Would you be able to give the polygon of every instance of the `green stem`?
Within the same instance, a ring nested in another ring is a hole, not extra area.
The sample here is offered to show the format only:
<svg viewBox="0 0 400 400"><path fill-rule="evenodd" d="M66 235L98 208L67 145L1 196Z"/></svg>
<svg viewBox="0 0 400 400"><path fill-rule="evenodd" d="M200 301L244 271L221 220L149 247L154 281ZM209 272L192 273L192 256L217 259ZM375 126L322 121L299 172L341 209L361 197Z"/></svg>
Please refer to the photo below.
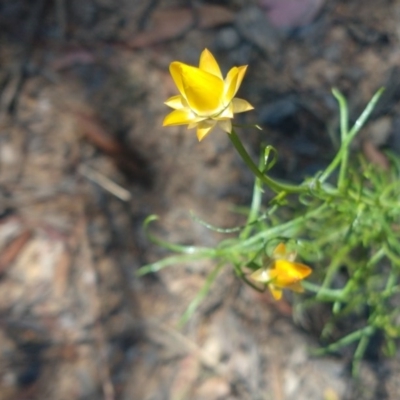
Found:
<svg viewBox="0 0 400 400"><path fill-rule="evenodd" d="M331 302L335 301L344 300L344 297L341 289L332 289L324 288L320 286L313 283L307 281L303 281L302 284L305 289L311 292L317 293L319 297L319 301L327 302Z"/></svg>
<svg viewBox="0 0 400 400"><path fill-rule="evenodd" d="M368 118L376 105L377 102L385 89L381 87L375 94L370 101L366 107L363 112L357 120L350 131L348 132L344 141L342 141L341 146L338 152L332 161L320 177L320 182L326 181L342 160L356 134L357 134L365 123Z"/></svg>
<svg viewBox="0 0 400 400"><path fill-rule="evenodd" d="M365 329L360 339L353 357L352 368L352 373L353 377L358 377L359 373L359 371L360 363L364 355L371 337L374 332L373 328L371 327L367 327L372 329Z"/></svg>
<svg viewBox="0 0 400 400"><path fill-rule="evenodd" d="M304 222L312 218L317 217L319 213L321 213L328 207L326 204L322 204L322 205L298 217L280 225L276 226L270 228L265 231L260 232L239 243L236 248L240 249L247 248L259 242L264 242L270 238L275 237L281 235L294 236L294 229L302 226Z"/></svg>
<svg viewBox="0 0 400 400"><path fill-rule="evenodd" d="M275 180L262 173L249 155L236 133L232 128L232 132L228 135L232 143L243 160L249 168L254 174L258 179L272 189L276 193L286 192L287 194L292 193L298 193L305 192L309 189L305 186L301 186L286 184Z"/></svg>
<svg viewBox="0 0 400 400"><path fill-rule="evenodd" d="M347 253L351 251L352 247L350 246L343 246L337 251L328 267L327 268L324 280L323 281L321 286L321 290L323 289L329 288L329 287L334 276L337 270L340 266L343 261L343 259ZM319 299L320 295L323 296L323 292L321 291L321 294L317 293L316 298L317 299Z"/></svg>
<svg viewBox="0 0 400 400"><path fill-rule="evenodd" d="M332 92L339 104L340 116L340 123L341 143L345 143L348 133L348 111L347 102L345 98L338 90L334 88ZM343 151L342 157L341 158L341 162L338 183L338 188L341 189L345 186L345 180L348 162L349 153L349 149L347 146Z"/></svg>
<svg viewBox="0 0 400 400"><path fill-rule="evenodd" d="M345 346L350 344L355 341L360 339L365 336L371 336L375 331L374 327L369 326L362 328L349 334L343 338L321 349L317 349L312 352L315 355L321 355L326 354L330 352L334 352Z"/></svg>
<svg viewBox="0 0 400 400"><path fill-rule="evenodd" d="M249 212L245 229L241 232L240 237L241 239L245 239L249 236L251 231L253 227L252 227L251 223L257 219L261 205L262 199L262 184L259 178L256 178L254 183L252 199L251 207ZM259 164L261 168L263 163L263 158L261 156Z"/></svg>
<svg viewBox="0 0 400 400"><path fill-rule="evenodd" d="M206 296L209 293L211 286L215 280L225 263L221 262L215 267L207 277L202 287L198 292L195 297L191 302L184 313L181 317L179 321L179 327L182 328L182 326L186 324L198 307L201 302Z"/></svg>
<svg viewBox="0 0 400 400"><path fill-rule="evenodd" d="M366 269L378 263L382 259L385 254L384 248L380 248L371 258L365 266L365 268L359 269L354 273L353 277L349 279L345 286L342 290L342 296L345 298L349 298L353 290L357 288L359 284L359 280L362 276L366 274ZM336 301L333 305L332 310L334 314L339 313L341 309L341 301Z"/></svg>

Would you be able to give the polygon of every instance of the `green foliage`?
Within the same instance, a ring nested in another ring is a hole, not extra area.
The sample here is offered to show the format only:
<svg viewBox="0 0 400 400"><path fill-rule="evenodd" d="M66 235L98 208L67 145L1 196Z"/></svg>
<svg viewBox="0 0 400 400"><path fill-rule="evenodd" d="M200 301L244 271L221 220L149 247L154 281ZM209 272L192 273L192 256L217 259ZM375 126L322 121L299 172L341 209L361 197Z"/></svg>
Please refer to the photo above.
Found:
<svg viewBox="0 0 400 400"><path fill-rule="evenodd" d="M175 245L161 241L148 232L148 225L155 217L149 217L145 226L151 240L179 254L140 268L139 275L154 272L178 262L200 259L214 259L217 266L208 277L202 290L191 304L184 316L185 321L192 315L200 301L205 297L212 283L223 265L231 265L235 274L247 284L258 290L266 289L248 279L250 273L260 267L273 242L287 242L297 251L302 261L313 267L312 278L302 283L307 292L297 297L296 310L308 309L311 313L316 302L330 304L332 318L321 334L328 340L333 329L350 318L359 322L345 336L321 349L317 353L332 352L352 343L356 344L353 361L353 373L357 374L359 362L363 357L372 336L378 333L385 337L384 354L393 355L396 350L396 341L400 336L399 280L400 262L400 160L391 154L387 155L391 163L390 171L385 171L369 163L360 155L350 154L350 144L366 121L382 93L382 89L377 92L353 126L349 129L347 104L345 98L335 89L333 93L338 102L340 111L341 143L338 152L326 169L296 186L272 179L268 174L275 162L276 150L269 145L263 150L258 167L250 158L234 130L228 137L244 161L256 177L251 206L247 213L247 224L225 231L199 221L210 229L228 232L237 232L237 237L222 241L214 248ZM263 206L263 186L268 186L276 195Z"/></svg>

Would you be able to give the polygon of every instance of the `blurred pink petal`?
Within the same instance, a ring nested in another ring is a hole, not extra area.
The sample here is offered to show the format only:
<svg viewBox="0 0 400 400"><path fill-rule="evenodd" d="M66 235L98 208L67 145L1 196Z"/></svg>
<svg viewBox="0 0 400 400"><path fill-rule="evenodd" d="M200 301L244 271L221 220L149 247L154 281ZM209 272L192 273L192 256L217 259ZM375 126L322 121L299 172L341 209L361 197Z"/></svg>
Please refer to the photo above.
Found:
<svg viewBox="0 0 400 400"><path fill-rule="evenodd" d="M305 26L311 23L315 19L326 0L260 0L260 6L266 10L267 17L272 25L278 28L293 28Z"/></svg>

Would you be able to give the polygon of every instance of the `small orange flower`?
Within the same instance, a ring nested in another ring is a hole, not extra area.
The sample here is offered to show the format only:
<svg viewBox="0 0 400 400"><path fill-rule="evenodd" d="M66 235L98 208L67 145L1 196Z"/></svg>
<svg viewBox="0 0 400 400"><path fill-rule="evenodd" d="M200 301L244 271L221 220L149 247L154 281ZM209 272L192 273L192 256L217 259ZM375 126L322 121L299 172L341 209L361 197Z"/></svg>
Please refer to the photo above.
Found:
<svg viewBox="0 0 400 400"><path fill-rule="evenodd" d="M303 264L295 262L296 254L295 252L287 252L286 247L284 243L280 243L275 249L271 258L271 262L265 267L258 269L249 276L254 280L266 284L274 297L277 300L281 299L283 289L288 289L297 292L303 292L304 290L300 282L312 273L311 268Z"/></svg>

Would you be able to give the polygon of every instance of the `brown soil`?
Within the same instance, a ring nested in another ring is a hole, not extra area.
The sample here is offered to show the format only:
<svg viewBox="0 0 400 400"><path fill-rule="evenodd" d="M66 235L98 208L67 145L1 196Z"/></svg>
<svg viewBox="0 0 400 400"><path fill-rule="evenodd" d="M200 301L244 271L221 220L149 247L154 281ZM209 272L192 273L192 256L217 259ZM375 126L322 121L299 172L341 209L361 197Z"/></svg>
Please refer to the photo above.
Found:
<svg viewBox="0 0 400 400"><path fill-rule="evenodd" d="M222 132L215 132L200 143L186 127L162 128L162 121L168 110L162 102L176 91L167 69L173 59L197 64L200 52L207 46L226 70L234 65L250 64L240 95L255 105L255 111L244 116L241 122L262 124L264 131L240 130L240 134L255 158L261 141L276 145L280 159L274 171L281 177L297 181L323 167L335 151L329 133L337 131L337 108L330 91L334 85L348 96L351 114L355 116L382 84L389 88L362 135L364 152L371 162L386 163L380 145L399 151L400 3L394 0L326 1L312 23L287 32L271 26L256 1L201 1L189 7L185 1L104 0L0 1L0 363L0 400L114 400L194 400L241 399L305 400L398 399L399 387L399 360L368 359L362 364L360 381L350 379L348 355L311 358L308 348L318 346L319 321L325 320L323 310L300 327L292 322L290 303L254 293L237 280L228 266L214 284L210 294L184 328L177 329L178 320L203 283L213 263L191 262L140 278L135 277L136 269L169 253L147 240L141 225L149 214L159 215L152 232L171 242L211 246L224 238L192 220L190 212L217 226L230 227L243 222L242 217L232 212L232 205L249 205L253 180Z"/></svg>

